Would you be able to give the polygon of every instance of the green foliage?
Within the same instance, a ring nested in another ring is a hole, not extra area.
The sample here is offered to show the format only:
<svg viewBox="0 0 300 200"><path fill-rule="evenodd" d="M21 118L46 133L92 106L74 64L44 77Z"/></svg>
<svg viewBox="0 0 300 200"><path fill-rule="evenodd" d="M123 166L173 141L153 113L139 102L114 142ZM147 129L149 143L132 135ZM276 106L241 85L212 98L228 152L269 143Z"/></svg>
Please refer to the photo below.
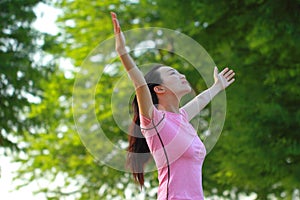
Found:
<svg viewBox="0 0 300 200"><path fill-rule="evenodd" d="M267 199L272 195L282 199L290 199L295 189L299 189L300 181L299 163L300 159L300 115L298 103L300 99L299 80L300 65L299 18L300 2L295 0L281 1L256 1L252 0L242 1L230 0L226 1L196 0L182 2L178 0L141 1L91 1L77 0L73 1L61 0L55 5L65 11L58 22L63 31L55 37L44 38L51 43L44 48L55 56L61 55L72 59L77 69L91 51L101 42L112 36L112 26L109 12L114 11L118 14L123 31L138 27L152 27L157 26L178 30L190 36L204 46L219 67L231 65L236 72L236 82L227 91L227 110L226 123L221 137L214 149L207 157L203 169L203 180L206 196L217 195L232 199L238 199L240 194L257 193L257 199ZM138 187L133 185L131 174L112 169L100 162L102 158L97 157L94 153L109 147L95 136L89 141L95 148L93 152L85 148L77 133L72 114L72 100L74 79L66 79L58 69L54 76L48 79L38 79L42 86L43 94L42 103L30 105L31 113L28 117L28 121L35 122L35 126L30 125L32 131L24 132L26 144L23 149L26 153L26 157L18 159L24 163L19 172L19 177L28 178L27 182L37 179L55 180L63 176L62 184L54 188L45 186L41 191L48 195L48 199L58 199L63 196L75 195L79 199L110 199L115 198L125 199L125 192L130 190L133 194L129 195L129 199L136 198L139 191ZM111 95L115 92L113 86L124 74L120 62L106 57L108 64L116 63L114 74L103 74L95 88L80 88L76 94L84 96L95 91L95 99L91 102L87 101L86 110L95 109L95 114L108 138L115 143L126 141L126 134L118 128L112 116ZM133 55L138 65L154 62L165 63L181 70L187 76L197 93L206 88L204 81L199 79L191 69L190 64L179 56L163 50L152 50L139 56ZM157 184L156 173L146 173L145 199L156 198L152 190ZM91 73L96 73L104 69L105 63L97 66L87 66ZM209 120L210 110L208 109L200 117L203 122ZM86 120L86 127L93 127L92 121ZM136 42L146 35L136 34ZM119 96L125 95L130 89L118 93ZM132 47L134 40L129 39L128 46ZM130 88L125 82L119 87ZM208 128L204 124L201 131ZM19 121L11 117L12 122ZM195 59L200 55L194 55ZM124 109L121 105L118 109Z"/></svg>
<svg viewBox="0 0 300 200"><path fill-rule="evenodd" d="M0 103L0 146L4 147L8 147L7 149L15 150L19 148L17 141L18 139L23 137L23 133L31 127L35 125L35 121L28 121L25 116L29 112L31 102L37 102L41 99L42 92L40 80L46 79L52 72L52 66L50 62L46 66L33 60L35 56L44 54L38 49L42 46L37 41L42 39L43 35L34 30L31 26L36 17L32 8L42 1L36 0L16 1L1 1L0 6L1 11L0 38L0 58L1 62L0 67L0 94L1 98Z"/></svg>
<svg viewBox="0 0 300 200"><path fill-rule="evenodd" d="M270 193L287 200L299 184L300 177L298 168L300 155L298 149L300 141L299 134L298 106L296 102L299 102L299 80L295 77L299 70L299 32L299 1L248 1L243 3L236 1L228 1L224 4L202 4L206 9L198 9L200 21L207 22L206 27L199 36L195 35L196 40L201 41L219 65L233 65L237 75L237 82L227 91L228 103L228 113L224 133L215 149L207 159L204 169L211 169L210 160L219 159L211 172L206 174L207 183L204 188L213 190L214 186L210 181L223 187L217 191L221 194L224 190L233 188L239 192L257 192L257 199L267 199ZM289 149L293 148L293 154Z"/></svg>

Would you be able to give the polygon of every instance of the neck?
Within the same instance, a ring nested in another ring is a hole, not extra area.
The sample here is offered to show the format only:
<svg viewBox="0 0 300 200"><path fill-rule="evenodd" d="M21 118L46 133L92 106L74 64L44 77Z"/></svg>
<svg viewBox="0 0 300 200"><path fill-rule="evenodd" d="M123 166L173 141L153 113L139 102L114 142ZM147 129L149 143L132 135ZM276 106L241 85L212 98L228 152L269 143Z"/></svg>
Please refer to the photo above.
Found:
<svg viewBox="0 0 300 200"><path fill-rule="evenodd" d="M160 110L164 110L169 112L178 113L179 113L179 108L180 98L179 100L176 96L172 95L167 95L169 96L163 96L163 98L157 97L159 98L159 102L158 109Z"/></svg>

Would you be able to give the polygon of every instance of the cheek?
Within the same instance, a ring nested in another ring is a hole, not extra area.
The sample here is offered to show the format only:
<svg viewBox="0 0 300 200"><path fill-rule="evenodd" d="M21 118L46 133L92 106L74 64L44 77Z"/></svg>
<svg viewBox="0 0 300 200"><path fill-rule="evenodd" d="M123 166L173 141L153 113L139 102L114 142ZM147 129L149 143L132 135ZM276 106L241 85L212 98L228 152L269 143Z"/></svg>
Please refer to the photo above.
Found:
<svg viewBox="0 0 300 200"><path fill-rule="evenodd" d="M175 82L171 80L173 79L167 78L164 79L162 84L166 87L172 87L172 86L174 83Z"/></svg>
<svg viewBox="0 0 300 200"><path fill-rule="evenodd" d="M182 87L182 85L181 80L176 77L169 77L164 79L163 80L163 84L167 89L168 90L172 91L176 91Z"/></svg>

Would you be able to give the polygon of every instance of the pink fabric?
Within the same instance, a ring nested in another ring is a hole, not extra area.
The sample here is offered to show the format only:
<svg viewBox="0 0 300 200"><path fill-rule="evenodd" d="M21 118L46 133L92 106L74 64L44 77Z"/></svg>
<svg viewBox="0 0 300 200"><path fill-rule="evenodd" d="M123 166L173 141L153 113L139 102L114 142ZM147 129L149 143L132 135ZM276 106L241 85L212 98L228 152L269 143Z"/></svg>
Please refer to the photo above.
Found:
<svg viewBox="0 0 300 200"><path fill-rule="evenodd" d="M180 109L180 114L163 111L158 110L154 108L152 120L140 115L142 132L145 137L150 150L154 158L158 171L159 186L158 191L158 200L165 200L167 195L168 169L165 155L159 138L153 126L155 124L164 144L169 159L170 169L169 192L169 200L203 200L204 198L202 186L202 166L206 152L205 148L192 125L189 123L187 113L182 109Z"/></svg>

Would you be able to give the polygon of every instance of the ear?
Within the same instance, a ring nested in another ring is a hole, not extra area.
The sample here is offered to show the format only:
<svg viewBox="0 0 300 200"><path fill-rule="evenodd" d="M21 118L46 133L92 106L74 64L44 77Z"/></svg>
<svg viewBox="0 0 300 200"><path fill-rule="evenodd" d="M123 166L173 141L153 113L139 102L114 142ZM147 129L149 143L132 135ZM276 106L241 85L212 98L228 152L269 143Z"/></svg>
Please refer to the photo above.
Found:
<svg viewBox="0 0 300 200"><path fill-rule="evenodd" d="M161 94L165 92L165 88L162 86L156 86L155 85L154 90L157 94Z"/></svg>

